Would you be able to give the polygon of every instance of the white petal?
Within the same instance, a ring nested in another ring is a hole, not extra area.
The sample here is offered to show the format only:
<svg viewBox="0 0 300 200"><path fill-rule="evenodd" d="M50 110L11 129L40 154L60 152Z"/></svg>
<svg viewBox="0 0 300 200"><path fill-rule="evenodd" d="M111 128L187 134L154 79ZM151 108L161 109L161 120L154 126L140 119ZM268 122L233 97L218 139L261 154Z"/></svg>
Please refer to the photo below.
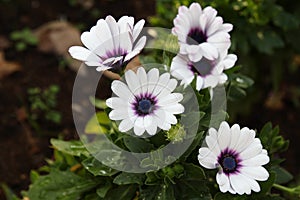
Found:
<svg viewBox="0 0 300 200"><path fill-rule="evenodd" d="M176 103L178 104L172 104L168 106L164 106L163 109L168 112L172 114L180 114L184 112L184 107L180 104Z"/></svg>
<svg viewBox="0 0 300 200"><path fill-rule="evenodd" d="M240 154L241 158L244 160L251 158L254 158L252 157L256 156L262 152L262 146L258 138L255 138L254 142L250 145L243 151Z"/></svg>
<svg viewBox="0 0 300 200"><path fill-rule="evenodd" d="M102 60L92 52L89 50L83 47L79 46L73 46L69 48L69 52L73 58L83 61L92 61L99 62L99 64Z"/></svg>
<svg viewBox="0 0 300 200"><path fill-rule="evenodd" d="M153 118L152 116L148 115L144 117L144 123L146 130L147 131L149 135L155 135L155 134L157 130L157 126L156 122Z"/></svg>
<svg viewBox="0 0 300 200"><path fill-rule="evenodd" d="M270 160L269 156L263 153L260 154L256 156L242 161L241 164L244 166L259 166L267 164Z"/></svg>
<svg viewBox="0 0 300 200"><path fill-rule="evenodd" d="M207 30L206 34L209 35L213 34L214 33L222 26L223 22L223 21L222 17L216 17L213 22L212 22Z"/></svg>
<svg viewBox="0 0 300 200"><path fill-rule="evenodd" d="M145 69L143 67L139 67L137 70L137 77L138 77L141 88L141 91L144 95L147 91L147 85L148 87L147 80L147 75Z"/></svg>
<svg viewBox="0 0 300 200"><path fill-rule="evenodd" d="M101 72L105 71L106 70L111 69L111 67L103 66L104 65L101 66L96 68L96 71Z"/></svg>
<svg viewBox="0 0 300 200"><path fill-rule="evenodd" d="M88 49L93 50L97 48L102 42L100 41L96 35L90 32L85 32L81 34L81 40L82 42Z"/></svg>
<svg viewBox="0 0 300 200"><path fill-rule="evenodd" d="M226 185L228 188L226 191L221 191L224 192L228 191L229 187L229 181L228 176L223 173L219 173L221 172L217 173L216 178L217 182L219 185L220 186ZM223 189L225 189L224 187Z"/></svg>
<svg viewBox="0 0 300 200"><path fill-rule="evenodd" d="M239 139L239 140L235 148L238 152L241 152L250 145L253 141L255 137L255 132L246 127L245 127L241 129L241 133Z"/></svg>
<svg viewBox="0 0 300 200"><path fill-rule="evenodd" d="M166 86L164 87L163 87L161 91L157 96L158 99L160 99L170 94L171 94L172 91L176 88L177 84L177 80L173 79L170 79Z"/></svg>
<svg viewBox="0 0 300 200"><path fill-rule="evenodd" d="M210 135L206 136L205 141L210 150L217 156L219 155L221 151L217 141L217 136L216 136L209 134ZM211 128L210 127L209 132L212 132L213 130L216 131L215 129Z"/></svg>
<svg viewBox="0 0 300 200"><path fill-rule="evenodd" d="M138 117L137 117L134 123L135 128L136 127L143 128L145 127L144 124L144 117L140 116Z"/></svg>
<svg viewBox="0 0 300 200"><path fill-rule="evenodd" d="M137 43L135 44L134 49L135 51L139 51L140 52L144 47L146 43L146 36L142 36L144 37L141 37Z"/></svg>
<svg viewBox="0 0 300 200"><path fill-rule="evenodd" d="M128 86L130 91L135 95L137 95L141 93L141 88L139 80L135 72L131 70L128 70L125 72L125 76L126 82Z"/></svg>
<svg viewBox="0 0 300 200"><path fill-rule="evenodd" d="M204 82L203 78L199 76L198 75L196 82L196 89L199 91L203 88Z"/></svg>
<svg viewBox="0 0 300 200"><path fill-rule="evenodd" d="M220 31L229 32L233 29L233 25L229 23L225 23L222 25L222 29L221 27Z"/></svg>
<svg viewBox="0 0 300 200"><path fill-rule="evenodd" d="M109 118L113 120L121 120L129 117L127 109L114 109L116 110L112 110L109 114Z"/></svg>
<svg viewBox="0 0 300 200"><path fill-rule="evenodd" d="M132 31L131 29L133 28L134 20L134 18L133 17L123 16L117 21L119 22L117 22L119 27L120 33L129 32L127 31Z"/></svg>
<svg viewBox="0 0 300 200"><path fill-rule="evenodd" d="M160 76L156 86L153 91L153 95L155 95L155 96L159 94L160 92L166 85L169 81L170 77L170 74L169 73L165 73Z"/></svg>
<svg viewBox="0 0 300 200"><path fill-rule="evenodd" d="M106 100L106 105L111 108L113 109L117 109L122 108L129 106L129 103L128 102L123 100L123 99L117 97L113 97Z"/></svg>
<svg viewBox="0 0 300 200"><path fill-rule="evenodd" d="M150 70L147 75L148 85L148 93L152 93L154 88L156 87L158 79L159 79L159 70L156 68L154 68Z"/></svg>
<svg viewBox="0 0 300 200"><path fill-rule="evenodd" d="M135 41L142 30L145 23L145 20L142 19L136 23L133 30L133 40Z"/></svg>
<svg viewBox="0 0 300 200"><path fill-rule="evenodd" d="M244 177L246 176L240 176L240 174L233 174L235 175L230 175L229 178L232 188L239 194L241 195L245 193L248 194L252 193L251 192L251 188L247 181L248 180Z"/></svg>
<svg viewBox="0 0 300 200"><path fill-rule="evenodd" d="M173 104L180 102L183 98L183 95L180 93L172 93L162 98L160 98L157 104L157 105L161 106L165 106Z"/></svg>
<svg viewBox="0 0 300 200"><path fill-rule="evenodd" d="M218 51L215 46L207 42L203 42L205 43L202 43L198 46L200 47L199 50L205 58L209 59L210 60L216 59L218 56Z"/></svg>
<svg viewBox="0 0 300 200"><path fill-rule="evenodd" d="M135 135L140 136L145 132L145 128L140 127L136 126L134 126L134 131Z"/></svg>
<svg viewBox="0 0 300 200"><path fill-rule="evenodd" d="M237 61L237 56L234 54L229 54L228 56L227 54L226 60L225 58L223 62L224 66L224 69L228 69L234 66L236 61Z"/></svg>
<svg viewBox="0 0 300 200"><path fill-rule="evenodd" d="M253 166L255 167L248 166L250 167L246 166L243 166L241 169L241 173L242 173L250 178L252 178L259 181L265 181L269 178L269 174L267 170L264 167L260 166Z"/></svg>
<svg viewBox="0 0 300 200"><path fill-rule="evenodd" d="M126 132L130 130L130 128L131 130L134 124L133 121L129 118L125 118L127 119L122 120L118 127L121 132Z"/></svg>
<svg viewBox="0 0 300 200"><path fill-rule="evenodd" d="M214 156L208 156L201 158L199 155L198 157L199 163L204 167L208 169L214 169L216 168L216 164L217 162ZM211 155L213 154L208 154Z"/></svg>
<svg viewBox="0 0 300 200"><path fill-rule="evenodd" d="M132 101L134 98L133 94L132 94L127 85L122 82L118 80L114 80L111 85L111 88L114 93L121 98L125 100L128 100L128 102L132 102Z"/></svg>
<svg viewBox="0 0 300 200"><path fill-rule="evenodd" d="M240 126L238 124L234 124L231 128L231 139L229 147L232 149L235 149L235 147L237 144L239 140L240 134Z"/></svg>
<svg viewBox="0 0 300 200"><path fill-rule="evenodd" d="M231 138L230 129L230 128L227 122L223 121L220 125L218 132L218 142L221 150L223 150L227 148L230 143Z"/></svg>
<svg viewBox="0 0 300 200"><path fill-rule="evenodd" d="M123 50L126 50L127 52L132 50L132 41L130 37L130 33L128 32L123 32L125 33L120 33L119 38L119 48Z"/></svg>

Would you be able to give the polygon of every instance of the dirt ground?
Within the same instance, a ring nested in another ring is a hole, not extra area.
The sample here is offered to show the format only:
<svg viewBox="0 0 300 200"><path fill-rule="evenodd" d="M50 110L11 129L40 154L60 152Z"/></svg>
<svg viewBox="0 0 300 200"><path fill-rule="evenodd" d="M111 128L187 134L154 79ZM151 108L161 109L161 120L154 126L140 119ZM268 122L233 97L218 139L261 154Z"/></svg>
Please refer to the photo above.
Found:
<svg viewBox="0 0 300 200"><path fill-rule="evenodd" d="M67 67L59 67L62 58L53 53L47 53L39 51L36 47L29 47L24 51L18 52L11 43L1 50L1 43L0 46L0 51L3 51L7 60L19 63L22 70L0 79L0 174L0 182L4 182L15 192L19 194L21 190L28 189L29 181L29 173L31 169L36 169L45 164L45 158L51 158L52 154L49 141L50 138L59 136L65 139L77 138L72 118L71 107L72 88L76 73ZM154 0L144 1L127 0L124 5L124 1L114 0L86 1L93 3L92 8L87 5L72 5L72 0L67 1L18 0L14 1L6 0L0 0L0 38L9 39L9 35L12 31L21 29L27 27L34 29L52 20L65 19L72 23L82 22L88 27L94 24L100 18L110 14L118 18L122 15L132 15L140 19L155 14L155 5ZM279 125L286 138L291 140L289 151L281 156L288 158L284 165L295 174L299 174L300 158L300 151L297 145L297 139L299 139L300 119L299 113L287 102L286 106L284 110L274 111L268 109L262 104L257 105L249 116L240 117L240 121L245 125L254 124L257 129L261 128L265 122L272 121L274 125ZM29 105L27 93L27 89L33 87L45 88L52 84L59 85L60 91L57 98L58 102L57 109L62 115L62 121L60 125L56 125L45 121L40 122L43 131L38 132L29 125L28 121L24 115L24 110L28 109ZM0 199L4 199L3 193L0 189ZM79 0L76 2L85 2Z"/></svg>

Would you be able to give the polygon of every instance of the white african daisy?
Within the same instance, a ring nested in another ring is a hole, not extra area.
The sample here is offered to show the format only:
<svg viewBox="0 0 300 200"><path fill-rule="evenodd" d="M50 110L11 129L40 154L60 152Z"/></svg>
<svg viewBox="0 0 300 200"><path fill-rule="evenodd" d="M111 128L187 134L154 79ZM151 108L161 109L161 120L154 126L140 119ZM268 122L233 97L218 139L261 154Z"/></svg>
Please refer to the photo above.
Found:
<svg viewBox="0 0 300 200"><path fill-rule="evenodd" d="M80 46L73 46L69 48L69 52L73 58L83 61L89 66L97 66L96 71L102 71L110 69L115 72L119 72L123 66L123 64L131 59L138 54L139 54L145 45L146 41L146 37L144 36L140 38L136 43L136 41L144 25L145 21L141 20L134 25L134 17L123 16L117 22L112 16L108 16L104 19L98 20L97 24L90 29L92 30L82 33L81 38L82 42L87 48Z"/></svg>
<svg viewBox="0 0 300 200"><path fill-rule="evenodd" d="M219 168L220 169L216 176L216 179L221 192L229 192L233 194L251 194L251 190L258 192L260 191L260 187L257 181L266 181L269 176L268 170L261 166L267 164L270 160L265 149L263 149L261 142L258 138L255 138L255 131L245 127L241 129L239 125L235 124L230 128L227 122L223 121L221 124L218 131L213 128L209 128L209 134L205 139L206 147L200 147L199 152L198 159L201 165L209 169Z"/></svg>
<svg viewBox="0 0 300 200"><path fill-rule="evenodd" d="M126 132L133 128L135 135L141 136L146 130L149 135L154 135L157 131L157 127L164 130L168 130L171 128L171 124L177 124L177 118L173 115L183 113L184 107L179 102L183 99L183 95L179 93L172 93L177 86L177 82L175 79L171 79L169 73L165 73L160 76L158 69L153 68L147 74L144 68L139 67L136 72L129 70L125 72L125 79L126 83L119 80L114 80L111 86L112 90L117 97L112 97L107 99L106 103L112 110L109 114L110 119L115 120L121 120L121 121L118 127L121 132Z"/></svg>
<svg viewBox="0 0 300 200"><path fill-rule="evenodd" d="M180 6L178 10L178 14L174 20L174 26L172 30L172 33L177 36L180 44L180 53L188 55L189 59L195 62L199 61L203 56L210 60L218 57L218 53L222 53L225 51L227 51L231 44L230 39L230 35L227 33L232 30L232 24L227 23L223 23L223 18L217 15L217 11L211 7L207 7L202 10L201 6L197 3L192 3L188 9L186 6Z"/></svg>
<svg viewBox="0 0 300 200"><path fill-rule="evenodd" d="M192 82L196 75L196 88L198 91L204 88L213 88L220 84L224 84L227 79L227 75L222 71L233 67L237 59L237 55L224 53L223 55L215 59L210 60L203 57L197 62L193 62L185 55L178 55L174 57L172 61L170 70L172 75L178 79L178 80L182 80L181 84L185 84L183 85L186 86Z"/></svg>

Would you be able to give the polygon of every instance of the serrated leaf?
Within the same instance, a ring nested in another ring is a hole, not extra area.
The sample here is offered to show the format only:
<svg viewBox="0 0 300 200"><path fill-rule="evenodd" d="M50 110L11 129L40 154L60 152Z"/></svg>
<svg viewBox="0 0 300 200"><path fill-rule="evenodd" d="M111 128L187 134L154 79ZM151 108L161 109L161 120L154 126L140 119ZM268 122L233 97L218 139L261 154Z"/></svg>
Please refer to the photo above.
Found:
<svg viewBox="0 0 300 200"><path fill-rule="evenodd" d="M85 147L82 143L81 141L64 141L57 139L52 138L50 141L50 142L54 148L60 151L69 155L76 156L82 156L80 155L88 156L89 154L89 153Z"/></svg>
<svg viewBox="0 0 300 200"><path fill-rule="evenodd" d="M114 178L113 183L114 183L118 185L135 184L135 183L141 185L142 185L145 179L145 175L143 174L131 173L123 172L119 174L119 175Z"/></svg>

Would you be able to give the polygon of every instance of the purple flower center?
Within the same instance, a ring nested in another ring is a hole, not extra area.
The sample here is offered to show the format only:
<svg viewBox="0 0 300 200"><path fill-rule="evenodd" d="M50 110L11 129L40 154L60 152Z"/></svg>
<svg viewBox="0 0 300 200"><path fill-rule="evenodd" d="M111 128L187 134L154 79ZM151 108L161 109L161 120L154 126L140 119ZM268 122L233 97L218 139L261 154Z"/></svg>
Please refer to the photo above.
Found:
<svg viewBox="0 0 300 200"><path fill-rule="evenodd" d="M207 41L207 37L205 33L202 30L198 28L191 28L188 34L187 41L186 39L187 44L192 45L197 45Z"/></svg>
<svg viewBox="0 0 300 200"><path fill-rule="evenodd" d="M211 60L209 60L203 57L200 61L196 62L190 62L188 65L190 69L192 72L197 74L202 77L204 77L210 74L215 66L215 61Z"/></svg>
<svg viewBox="0 0 300 200"><path fill-rule="evenodd" d="M142 94L138 96L135 97L135 101L132 104L133 108L135 112L138 116L145 116L149 114L153 113L157 106L156 105L157 101L155 97L153 95L146 93L147 94Z"/></svg>
<svg viewBox="0 0 300 200"><path fill-rule="evenodd" d="M227 148L228 149L223 150L219 156L218 157L218 162L219 164L222 168L223 172L227 175L234 173L235 173L239 172L239 168L241 167L239 156L238 153L233 150L231 150Z"/></svg>

